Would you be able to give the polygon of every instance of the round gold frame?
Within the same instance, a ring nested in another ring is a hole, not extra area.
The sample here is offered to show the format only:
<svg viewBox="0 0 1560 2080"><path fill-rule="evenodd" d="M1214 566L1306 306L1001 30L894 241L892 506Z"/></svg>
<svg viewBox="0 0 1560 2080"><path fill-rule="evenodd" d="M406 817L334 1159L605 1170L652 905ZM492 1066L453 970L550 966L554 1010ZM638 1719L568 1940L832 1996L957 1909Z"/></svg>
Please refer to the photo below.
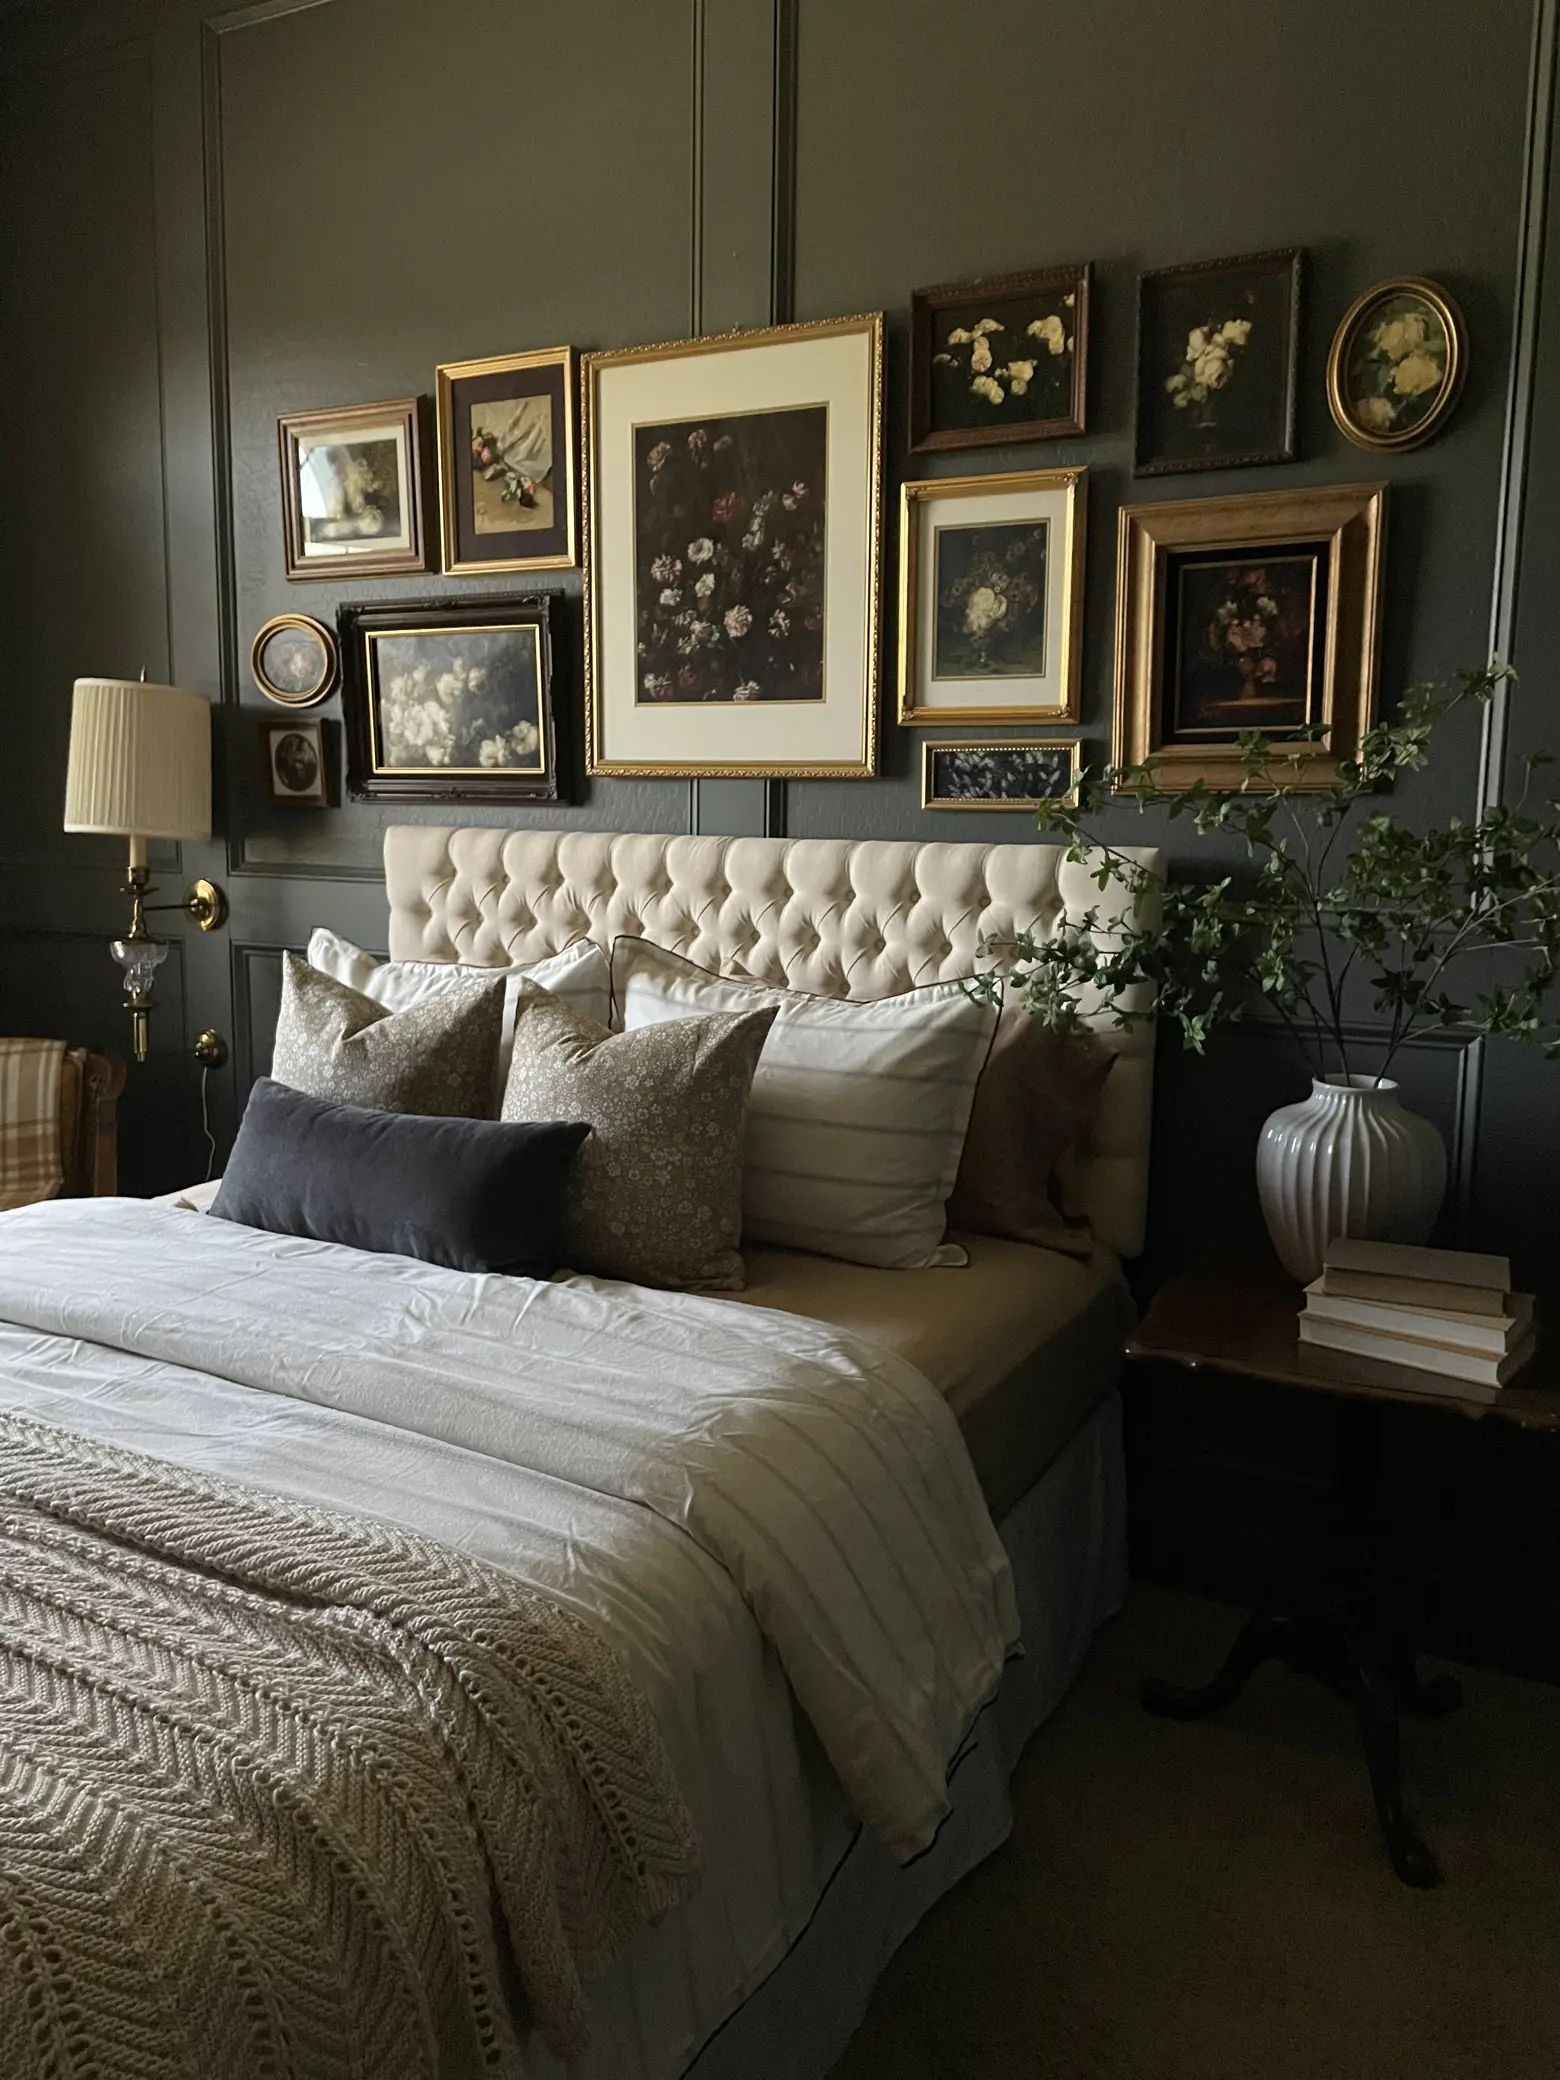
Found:
<svg viewBox="0 0 1560 2080"><path fill-rule="evenodd" d="M335 635L325 624L311 617L297 614L281 614L266 622L255 635L251 650L251 670L257 685L267 699L287 709L309 708L326 699L335 686L339 670L339 654ZM261 661L264 649L271 637L285 628L298 628L308 631L317 638L324 652L325 664L323 675L311 689L300 692L280 687L266 677Z"/></svg>
<svg viewBox="0 0 1560 2080"><path fill-rule="evenodd" d="M1345 314L1334 335L1327 363L1327 395L1332 418L1345 437L1357 446L1379 452L1397 452L1420 446L1438 434L1456 404L1466 372L1467 356L1466 331L1461 312L1449 293L1437 283L1421 277L1398 277L1378 283L1358 297ZM1343 372L1354 340L1369 312L1392 296L1413 295L1430 306L1442 326L1447 345L1447 369L1440 395L1425 416L1412 427L1399 432L1375 432L1362 425L1352 413L1343 392Z"/></svg>

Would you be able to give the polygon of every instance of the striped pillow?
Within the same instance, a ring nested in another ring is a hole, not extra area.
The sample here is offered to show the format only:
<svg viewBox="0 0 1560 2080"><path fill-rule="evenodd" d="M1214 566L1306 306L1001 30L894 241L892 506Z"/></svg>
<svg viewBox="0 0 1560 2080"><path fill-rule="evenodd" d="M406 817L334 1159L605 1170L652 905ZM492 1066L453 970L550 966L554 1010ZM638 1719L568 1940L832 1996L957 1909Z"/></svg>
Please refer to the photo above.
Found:
<svg viewBox="0 0 1560 2080"><path fill-rule="evenodd" d="M501 1093L512 1057L517 996L522 978L529 979L570 1004L578 1013L603 1025L609 1023L609 977L606 956L592 941L581 939L554 955L506 970L448 962L381 959L326 928L316 928L309 941L307 955L309 966L395 1012L434 996L458 992L472 976L489 979L502 974L506 983L498 1067L498 1087Z"/></svg>
<svg viewBox="0 0 1560 2080"><path fill-rule="evenodd" d="M776 1013L752 1086L744 1155L743 1240L782 1245L885 1269L966 1263L963 1248L945 1242L946 1204L957 1174L973 1099L996 1026L995 1008L970 1001L956 980L869 1002L843 1001L721 978L639 938L619 937L611 953L614 1008L624 1029L715 1012L737 1012L772 1005Z"/></svg>

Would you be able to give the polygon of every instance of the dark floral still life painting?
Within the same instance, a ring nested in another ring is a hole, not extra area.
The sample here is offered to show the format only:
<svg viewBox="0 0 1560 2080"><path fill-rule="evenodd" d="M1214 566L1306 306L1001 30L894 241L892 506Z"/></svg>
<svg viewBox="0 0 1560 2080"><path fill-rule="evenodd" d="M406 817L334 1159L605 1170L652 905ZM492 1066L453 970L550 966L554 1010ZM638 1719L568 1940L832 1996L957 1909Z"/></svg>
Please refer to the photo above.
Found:
<svg viewBox="0 0 1560 2080"><path fill-rule="evenodd" d="M932 365L932 421L937 429L979 428L1067 418L1070 408L1073 378L1075 291L1069 290L1004 303L996 301L938 313Z"/></svg>
<svg viewBox="0 0 1560 2080"><path fill-rule="evenodd" d="M936 572L933 677L939 679L1045 675L1048 522L1042 521L938 527L935 534Z"/></svg>
<svg viewBox="0 0 1560 2080"><path fill-rule="evenodd" d="M1029 806L1045 800L1068 799L1076 783L1076 746L1071 743L1024 745L928 745L927 806L951 804Z"/></svg>
<svg viewBox="0 0 1560 2080"><path fill-rule="evenodd" d="M1177 611L1163 742L1233 737L1253 728L1283 736L1320 720L1327 574L1325 546L1303 545L1250 561L1209 560L1206 556L1182 558L1170 574Z"/></svg>
<svg viewBox="0 0 1560 2080"><path fill-rule="evenodd" d="M1138 395L1135 466L1138 475L1291 459L1294 451L1294 382L1300 263L1298 251L1171 269L1143 275L1140 282Z"/></svg>
<svg viewBox="0 0 1560 2080"><path fill-rule="evenodd" d="M372 636L376 763L389 771L428 768L457 772L511 770L536 773L543 765L538 635L533 627L449 632L430 630Z"/></svg>
<svg viewBox="0 0 1560 2080"><path fill-rule="evenodd" d="M641 703L735 703L824 699L825 522L828 410L823 404L634 428L634 480L637 701Z"/></svg>

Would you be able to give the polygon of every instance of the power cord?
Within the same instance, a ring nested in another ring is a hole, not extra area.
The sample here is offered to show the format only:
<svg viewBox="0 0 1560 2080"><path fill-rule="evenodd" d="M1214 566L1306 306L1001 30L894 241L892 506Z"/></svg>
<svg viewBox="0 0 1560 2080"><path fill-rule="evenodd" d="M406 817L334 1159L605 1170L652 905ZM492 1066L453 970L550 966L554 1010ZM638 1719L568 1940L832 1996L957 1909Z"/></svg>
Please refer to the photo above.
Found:
<svg viewBox="0 0 1560 2080"><path fill-rule="evenodd" d="M200 1092L201 1106L201 1125L208 1149L208 1158L204 1181L209 1182L212 1176L217 1154L217 1145L210 1126L208 1100L209 1065L202 1064Z"/></svg>

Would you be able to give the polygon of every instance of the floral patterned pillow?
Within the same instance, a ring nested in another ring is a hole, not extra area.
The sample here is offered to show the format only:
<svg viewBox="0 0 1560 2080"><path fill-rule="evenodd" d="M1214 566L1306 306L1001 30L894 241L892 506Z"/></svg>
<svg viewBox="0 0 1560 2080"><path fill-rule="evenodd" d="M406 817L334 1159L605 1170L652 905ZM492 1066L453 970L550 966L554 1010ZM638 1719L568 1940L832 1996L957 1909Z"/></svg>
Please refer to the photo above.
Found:
<svg viewBox="0 0 1560 2080"><path fill-rule="evenodd" d="M740 1290L746 1279L740 1251L744 1146L749 1092L774 1009L691 1017L626 1032L614 1033L532 983L522 982L516 1010L513 1055L502 1111L505 1121L585 1121L593 1127L571 1173L564 1258L572 1270L673 1289Z"/></svg>
<svg viewBox="0 0 1560 2080"><path fill-rule="evenodd" d="M491 1119L494 1109L495 1072L503 1024L504 973L474 974L459 987L394 1013L290 952L284 955L282 996L270 1072L273 1079L320 1099L386 1112Z"/></svg>

